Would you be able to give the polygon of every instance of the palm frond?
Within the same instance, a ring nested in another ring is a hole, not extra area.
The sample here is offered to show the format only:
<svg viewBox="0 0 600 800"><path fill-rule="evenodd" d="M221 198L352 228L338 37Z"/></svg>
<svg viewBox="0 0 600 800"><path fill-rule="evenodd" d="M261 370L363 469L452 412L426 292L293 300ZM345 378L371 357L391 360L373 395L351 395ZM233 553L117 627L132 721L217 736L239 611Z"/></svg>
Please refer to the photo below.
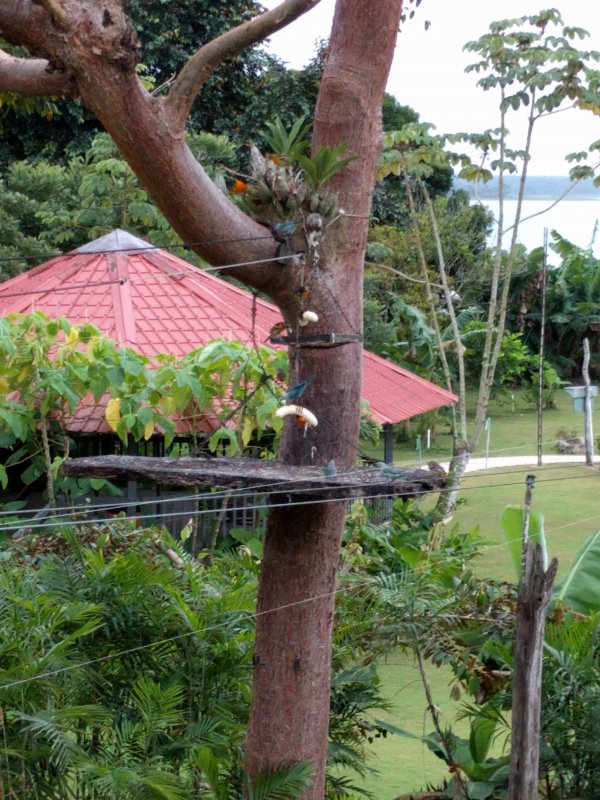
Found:
<svg viewBox="0 0 600 800"><path fill-rule="evenodd" d="M313 767L308 763L302 762L288 766L282 766L276 770L263 772L258 775L254 782L247 778L247 792L248 800L288 800L299 796L309 786L313 773Z"/></svg>

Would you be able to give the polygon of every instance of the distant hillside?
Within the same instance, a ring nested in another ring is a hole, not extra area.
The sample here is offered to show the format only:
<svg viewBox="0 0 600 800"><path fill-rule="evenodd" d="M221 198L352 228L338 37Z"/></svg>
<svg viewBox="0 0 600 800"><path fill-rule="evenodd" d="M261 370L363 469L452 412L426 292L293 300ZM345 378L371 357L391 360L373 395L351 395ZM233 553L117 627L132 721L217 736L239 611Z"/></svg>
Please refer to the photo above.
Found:
<svg viewBox="0 0 600 800"><path fill-rule="evenodd" d="M569 186L571 182L567 176L532 176L527 179L525 198L529 200L552 200L558 198ZM576 200L600 200L600 188L594 187L591 180L585 180L574 187L565 199ZM498 199L498 180L495 178L485 184L477 183L477 196L483 199ZM516 199L518 193L519 175L505 176L505 199ZM475 196L475 185L462 179L455 178L453 185L454 189L462 189L468 192L471 197Z"/></svg>

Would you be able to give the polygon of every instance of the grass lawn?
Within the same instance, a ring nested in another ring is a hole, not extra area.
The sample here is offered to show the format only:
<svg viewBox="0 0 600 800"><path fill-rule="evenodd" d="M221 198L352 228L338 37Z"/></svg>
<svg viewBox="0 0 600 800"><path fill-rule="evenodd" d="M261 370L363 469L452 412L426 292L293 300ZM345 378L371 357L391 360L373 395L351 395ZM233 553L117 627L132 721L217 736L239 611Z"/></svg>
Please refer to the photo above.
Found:
<svg viewBox="0 0 600 800"><path fill-rule="evenodd" d="M536 475L533 496L533 507L543 513L549 554L559 559L558 580L567 571L578 548L591 534L600 528L600 469L579 464L570 466L550 465L539 467L509 467L468 474L464 480L463 503L456 510L453 520L463 530L470 530L477 526L484 542L477 570L482 577L510 580L515 578L509 555L499 523L499 517L506 505L522 505L525 488L525 476L530 473Z"/></svg>
<svg viewBox="0 0 600 800"><path fill-rule="evenodd" d="M373 756L369 764L380 773L361 783L380 800L392 800L399 795L429 784L439 784L448 774L443 762L431 753L427 747L416 739L389 735L384 739L375 740L372 746ZM416 663L411 655L398 652L379 665L379 672L385 686L386 696L395 706L388 714L382 713L380 717L419 737L433 731L432 719L424 712L427 704ZM464 735L468 733L468 725L464 721L454 722L461 703L453 701L449 695L449 685L452 675L447 668L437 668L427 664L427 676L435 702L442 711L442 721L448 723L452 722L455 732Z"/></svg>
<svg viewBox="0 0 600 800"><path fill-rule="evenodd" d="M514 581L512 566L499 524L499 515L507 504L522 505L525 488L525 475L532 472L537 478L533 495L533 506L544 514L549 555L559 558L559 580L569 567L579 546L600 527L600 470L596 467L547 465L542 467L507 467L468 474L464 481L461 502L452 519L464 531L477 527L484 542L477 568L480 576ZM439 781L445 776L445 765L416 740L389 736L373 743L371 765L381 773L364 784L381 800L392 800L397 796ZM399 653L379 666L386 697L395 704L388 718L399 727L416 734L431 731L431 719L425 715L426 702L416 666L411 657ZM490 455L524 455L536 453L537 420L535 410L519 396L516 400L514 413L510 406L494 405L491 410L492 432ZM571 411L570 400L566 394L559 397L559 408L546 412L544 420L544 452L553 453L557 430L561 428L581 434L584 417ZM453 724L459 704L449 698L450 671L429 666L428 674L436 704L442 708L446 722ZM430 456L441 461L449 452L450 442L438 433ZM398 447L394 457L397 464L414 461L415 452ZM465 733L464 722L456 725L457 733ZM427 498L423 503L432 503L436 498Z"/></svg>
<svg viewBox="0 0 600 800"><path fill-rule="evenodd" d="M523 390L514 393L514 402L509 398L491 401L488 414L491 421L489 455L496 456L537 454L537 411ZM542 435L543 453L556 453L557 431L566 431L573 435L583 435L584 418L582 414L573 412L570 398L564 391L556 394L556 408L544 411ZM432 438L430 450L423 453L423 460L434 459L440 461L449 459L452 449L452 441L448 424L443 416L446 412L440 411ZM410 440L399 443L394 446L394 462L400 465L415 463L417 458L415 443L418 426L413 419ZM383 445L377 447L364 443L360 448L367 454L381 459L383 452ZM486 447L486 436L484 431L474 455L484 456ZM468 422L470 429L474 418L473 405L475 397L471 394L468 398L469 413Z"/></svg>

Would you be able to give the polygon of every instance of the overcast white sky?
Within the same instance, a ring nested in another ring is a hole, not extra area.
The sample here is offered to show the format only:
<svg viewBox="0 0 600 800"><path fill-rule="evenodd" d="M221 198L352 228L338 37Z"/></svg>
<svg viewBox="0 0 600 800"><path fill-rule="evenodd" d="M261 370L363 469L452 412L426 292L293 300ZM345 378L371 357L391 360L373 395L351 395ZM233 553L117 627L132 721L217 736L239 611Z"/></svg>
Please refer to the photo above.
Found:
<svg viewBox="0 0 600 800"><path fill-rule="evenodd" d="M420 115L422 121L434 123L439 133L464 131L478 132L498 125L497 96L476 87L476 75L464 73L465 66L477 59L461 50L464 44L485 34L491 21L535 13L544 8L554 7L560 10L564 23L589 30L591 37L578 45L582 48L600 50L600 4L595 0L509 0L489 2L482 0L423 0L414 19L406 24L398 37L395 57L388 84L388 91L402 103L412 106ZM584 149L593 141L600 138L600 117L595 117L589 112L573 111L540 120L534 140L534 153L530 168L531 174L567 174L563 156L568 152ZM321 0L320 4L286 29L271 37L271 49L292 67L300 67L312 58L316 39L328 37L335 0ZM515 117L508 126L514 136L511 146L523 147L522 134ZM276 6L280 0L261 0L268 9ZM424 30L424 20L432 22L429 31Z"/></svg>

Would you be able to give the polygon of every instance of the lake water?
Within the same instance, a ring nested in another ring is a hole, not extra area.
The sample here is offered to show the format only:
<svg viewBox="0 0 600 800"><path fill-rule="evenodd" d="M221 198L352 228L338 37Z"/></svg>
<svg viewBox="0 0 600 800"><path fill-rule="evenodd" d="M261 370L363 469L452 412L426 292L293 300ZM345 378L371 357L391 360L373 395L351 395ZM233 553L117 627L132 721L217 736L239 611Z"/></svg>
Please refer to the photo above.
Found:
<svg viewBox="0 0 600 800"><path fill-rule="evenodd" d="M547 212L521 223L519 229L518 241L530 250L543 244L544 227L549 229L549 244L552 242L550 231L554 229L564 238L585 249L592 240L594 227L600 218L600 200L563 200ZM523 202L522 219L546 210L552 201L538 200L527 200ZM505 229L514 222L517 200L508 200L504 202ZM483 203L497 217L499 206L498 201L486 199ZM594 255L600 258L600 223L594 246ZM511 233L505 236L504 247L508 248ZM551 264L556 257L549 248L549 260ZM492 241L496 241L494 232Z"/></svg>

